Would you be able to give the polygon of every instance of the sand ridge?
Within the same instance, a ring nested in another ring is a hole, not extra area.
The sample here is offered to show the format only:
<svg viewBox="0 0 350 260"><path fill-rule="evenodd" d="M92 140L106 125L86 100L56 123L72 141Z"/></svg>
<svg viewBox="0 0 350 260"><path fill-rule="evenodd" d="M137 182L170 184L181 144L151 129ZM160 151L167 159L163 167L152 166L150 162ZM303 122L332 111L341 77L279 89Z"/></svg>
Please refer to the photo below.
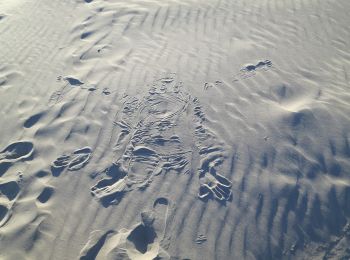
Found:
<svg viewBox="0 0 350 260"><path fill-rule="evenodd" d="M218 0L117 1L89 0L59 1L16 0L0 2L0 259L345 259L349 258L350 181L349 176L350 158L349 75L350 71L348 1L240 1Z"/></svg>

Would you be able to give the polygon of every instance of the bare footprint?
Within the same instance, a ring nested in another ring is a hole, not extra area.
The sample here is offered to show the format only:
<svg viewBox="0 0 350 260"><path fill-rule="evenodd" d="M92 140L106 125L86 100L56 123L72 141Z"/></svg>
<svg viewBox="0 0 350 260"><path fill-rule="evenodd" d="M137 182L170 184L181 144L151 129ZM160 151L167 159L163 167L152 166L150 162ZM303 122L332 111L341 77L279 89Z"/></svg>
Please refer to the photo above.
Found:
<svg viewBox="0 0 350 260"><path fill-rule="evenodd" d="M202 160L201 164L199 177L200 183L200 187L198 195L200 199L205 199L214 198L220 201L227 201L231 199L232 195L231 189L232 183L226 178L217 172L216 168L221 164L223 159L221 153L213 154L208 155Z"/></svg>

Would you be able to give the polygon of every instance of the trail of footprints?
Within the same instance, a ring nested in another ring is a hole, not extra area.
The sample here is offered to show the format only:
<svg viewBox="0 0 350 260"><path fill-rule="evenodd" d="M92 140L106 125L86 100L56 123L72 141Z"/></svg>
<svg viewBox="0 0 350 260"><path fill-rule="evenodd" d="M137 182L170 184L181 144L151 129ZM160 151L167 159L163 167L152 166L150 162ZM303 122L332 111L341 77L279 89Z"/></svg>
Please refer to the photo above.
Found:
<svg viewBox="0 0 350 260"><path fill-rule="evenodd" d="M254 64L247 64L242 67L237 74L233 76L233 82L240 81L238 80L243 80L256 76L257 73L267 71L271 69L275 69L271 60L261 60ZM223 82L219 80L214 81L216 82L205 82L203 86L203 90L206 91L210 90L212 88L220 88L223 84Z"/></svg>
<svg viewBox="0 0 350 260"><path fill-rule="evenodd" d="M116 149L120 154L117 160L101 174L106 176L99 180L91 189L92 194L100 200L104 206L118 203L126 193L136 189L146 189L157 175L166 174L172 171L193 174L192 157L194 152L198 153L202 159L199 166L198 173L200 187L199 192L199 198L203 199L214 198L221 201L228 201L231 197L231 182L216 170L224 160L223 151L216 138L204 125L205 117L197 98L194 98L183 90L183 84L177 80L175 73L154 82L145 97L128 97L124 102L124 106L115 123L120 127L120 134L116 143ZM197 147L197 151L193 151L193 147Z"/></svg>
<svg viewBox="0 0 350 260"><path fill-rule="evenodd" d="M79 88L80 90L84 90L90 92L94 92L98 90L98 88L94 85L90 85L74 77L70 76L63 77L58 75L57 80L58 82L62 82L63 86L58 90L53 92L50 97L48 102L49 106L52 106L64 100L69 93L75 89ZM100 92L102 95L107 96L111 94L112 92L108 89L110 88L103 88Z"/></svg>
<svg viewBox="0 0 350 260"><path fill-rule="evenodd" d="M14 208L21 194L22 190L22 183L26 181L26 178L22 172L16 172L11 171L11 167L22 162L32 160L34 152L34 146L32 142L26 141L19 141L11 144L4 148L0 153L0 227L4 226L8 222L12 216ZM39 202L44 203L48 201L50 194L47 194L47 190L52 189L51 194L54 190L50 187L44 187L43 192L39 195L38 200ZM38 177L44 177L44 175L38 173Z"/></svg>
<svg viewBox="0 0 350 260"><path fill-rule="evenodd" d="M182 82L178 81L175 73L154 82L149 89L147 95L140 97L124 97L124 104L114 124L121 130L116 142L115 150L118 159L103 171L93 178L99 178L91 188L91 193L106 207L117 203L129 192L135 189L146 189L159 174L196 174L198 178L198 197L203 200L214 199L221 201L231 200L231 182L218 171L224 159L224 148L214 134L205 125L205 115L198 99L193 97L184 90ZM51 165L51 173L44 171L37 172L35 178L28 178L23 173L13 174L10 170L13 165L25 161L31 161L35 156L34 143L27 141L18 141L7 146L0 153L0 228L10 221L14 206L22 195L22 188L28 187L40 178L45 179L41 192L35 195L36 203L39 208L50 200L54 193L54 187L45 184L50 180L50 176L58 177L63 171L78 171L85 167L91 159L93 151L90 147L84 147L61 155L54 160ZM164 235L168 210L168 199L160 198L155 201L152 211L141 213L141 222L129 230L123 229L118 231L98 232L93 233L88 243L82 251L80 259L90 259L94 253L97 260L109 257L121 257L135 259L144 256L152 258L170 258L165 250L161 248L160 243ZM36 115L25 122L24 127L29 128L39 120L41 115ZM191 165L194 153L201 159L198 166ZM66 79L69 84L80 85L75 79ZM206 240L201 238L199 244Z"/></svg>
<svg viewBox="0 0 350 260"><path fill-rule="evenodd" d="M2 227L10 218L12 214L12 209L20 191L20 187L19 185L20 179L16 180L17 179L14 180L0 181L0 227Z"/></svg>
<svg viewBox="0 0 350 260"><path fill-rule="evenodd" d="M6 224L10 219L13 212L12 210L20 198L22 191L22 186L27 186L34 185L34 182L40 179L45 179L51 173L44 171L40 171L35 174L36 179L31 178L20 172L18 173L11 172L11 167L22 162L32 160L35 152L33 143L26 141L20 141L11 144L4 148L0 153L0 228ZM83 147L72 152L72 153L63 155L57 158L52 165L52 175L57 177L62 170L66 169L69 171L74 171L79 170L85 166L90 160L92 152L91 148L87 147ZM42 191L36 195L36 200L39 206L47 203L54 193L54 188L45 184L44 184ZM46 181L41 181L41 183L46 183Z"/></svg>

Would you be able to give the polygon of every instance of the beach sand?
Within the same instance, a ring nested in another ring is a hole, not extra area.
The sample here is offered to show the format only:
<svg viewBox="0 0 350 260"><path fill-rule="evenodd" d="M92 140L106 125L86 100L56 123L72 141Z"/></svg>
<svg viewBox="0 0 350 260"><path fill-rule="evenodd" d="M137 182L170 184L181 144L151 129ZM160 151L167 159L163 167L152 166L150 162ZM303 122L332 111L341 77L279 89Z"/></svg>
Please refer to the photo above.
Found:
<svg viewBox="0 0 350 260"><path fill-rule="evenodd" d="M254 0L88 0L13 0L0 3L0 260L40 259L193 259L350 259L350 1L284 0L258 1Z"/></svg>

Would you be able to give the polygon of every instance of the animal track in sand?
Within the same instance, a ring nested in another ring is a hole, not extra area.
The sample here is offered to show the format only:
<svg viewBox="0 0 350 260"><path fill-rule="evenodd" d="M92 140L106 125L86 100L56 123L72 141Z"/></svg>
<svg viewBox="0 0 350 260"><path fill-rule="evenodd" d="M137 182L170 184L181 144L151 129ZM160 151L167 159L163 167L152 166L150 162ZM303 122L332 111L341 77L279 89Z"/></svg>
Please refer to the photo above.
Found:
<svg viewBox="0 0 350 260"><path fill-rule="evenodd" d="M203 89L206 90L210 89L211 88L215 88L221 85L222 85L222 81L217 80L213 83L214 82L205 82Z"/></svg>
<svg viewBox="0 0 350 260"><path fill-rule="evenodd" d="M52 106L60 102L64 99L67 94L75 88L78 88L82 90L86 90L90 92L94 92L98 90L97 86L92 84L87 84L76 78L72 77L66 77L62 78L62 76L58 76L57 79L58 82L62 81L63 78L64 83L63 87L56 91L50 96L49 101L49 105ZM107 96L114 92L110 90L110 89L106 87L105 89L104 87L100 93L106 96Z"/></svg>
<svg viewBox="0 0 350 260"><path fill-rule="evenodd" d="M54 92L50 97L49 101L49 105L54 105L58 103L63 100L63 99L73 88L82 86L85 83L75 77L67 76L63 78L60 76L58 78L57 76L57 81L61 81L63 79L64 81L65 82L63 87L61 87L61 89Z"/></svg>
<svg viewBox="0 0 350 260"><path fill-rule="evenodd" d="M271 61L269 60L263 60L265 61L260 61L256 64L246 64L240 71L236 76L242 79L245 79L255 75L257 71L266 71L273 67L273 65ZM237 80L237 78L234 79Z"/></svg>
<svg viewBox="0 0 350 260"><path fill-rule="evenodd" d="M16 142L9 145L0 152L0 163L5 162L10 162L10 163L29 158L33 153L34 151L34 147L32 142L24 141L18 141L20 142Z"/></svg>
<svg viewBox="0 0 350 260"><path fill-rule="evenodd" d="M109 88L104 88L102 92L102 94L106 95L110 95L111 94L111 90L110 92Z"/></svg>
<svg viewBox="0 0 350 260"><path fill-rule="evenodd" d="M205 235L201 234L199 234L196 239L196 241L195 239L196 244L201 244L207 241L207 237Z"/></svg>
<svg viewBox="0 0 350 260"><path fill-rule="evenodd" d="M166 198L158 198L154 203L152 209L149 211L143 211L141 214L141 221L128 230L124 228L118 231L110 230L106 232L98 231L92 232L87 243L80 253L80 260L95 259L97 260L102 259L170 259L170 257L166 251L161 247L160 243L164 238L167 222L169 202Z"/></svg>
<svg viewBox="0 0 350 260"><path fill-rule="evenodd" d="M85 166L89 161L91 159L92 149L89 147L85 147L76 150L70 154L66 154L62 155L55 160L52 165L53 175L57 175L58 174L66 168L70 171L74 171L79 170Z"/></svg>
<svg viewBox="0 0 350 260"><path fill-rule="evenodd" d="M91 189L92 194L100 200L104 206L117 203L123 198L124 194L136 188L141 189L146 189L157 175L171 171L186 173L191 173L191 164L194 146L199 154L203 159L199 167L200 171L200 198L209 198L211 193L212 197L219 200L229 200L231 195L231 183L224 177L216 172L215 168L219 166L224 157L222 153L223 148L218 145L215 136L204 126L205 116L198 100L184 91L182 82L177 81L174 73L154 82L150 88L148 94L141 98L133 97L127 97L121 112L115 124L120 127L120 133L116 145L116 150L120 152L120 156L112 165L102 172L106 177L96 183ZM206 187L210 187L209 192L201 192ZM203 180L210 179L210 182Z"/></svg>
<svg viewBox="0 0 350 260"><path fill-rule="evenodd" d="M73 77L65 77L64 80L70 84L72 86L80 86L84 84L84 83L80 81L80 80Z"/></svg>

